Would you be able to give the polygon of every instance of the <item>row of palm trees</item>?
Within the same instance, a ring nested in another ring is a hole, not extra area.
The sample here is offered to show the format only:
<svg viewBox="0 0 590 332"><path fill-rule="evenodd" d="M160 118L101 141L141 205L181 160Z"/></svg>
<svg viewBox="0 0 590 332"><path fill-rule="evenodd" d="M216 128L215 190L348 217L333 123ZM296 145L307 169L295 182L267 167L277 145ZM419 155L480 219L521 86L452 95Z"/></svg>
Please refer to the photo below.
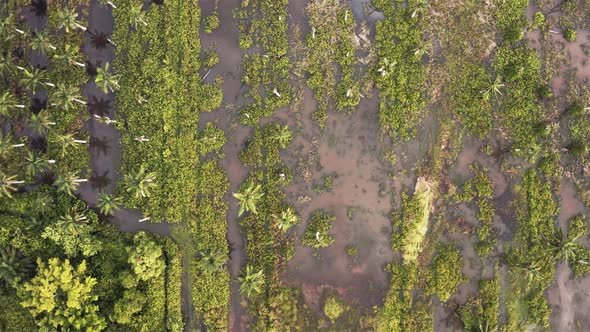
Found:
<svg viewBox="0 0 590 332"><path fill-rule="evenodd" d="M70 111L76 104L87 105L78 87L73 84L49 82L47 71L36 67L26 68L17 64L9 52L0 54L0 78L5 80L18 82L20 86L34 95L41 90L49 88L48 95L50 109L59 109L66 112ZM14 17L10 13L0 23L0 35L7 39L18 38L24 41L28 40L28 45L31 50L52 59L59 65L70 65L82 68L86 67L79 53L79 47L66 45L62 51L51 43L46 33L42 31L38 31L30 33L25 29L16 28ZM47 109L42 109L37 113L32 114L27 122L32 134L44 137L57 124L52 118L52 112ZM25 161L26 173L31 176L35 176L41 173L56 161L43 155L40 150L27 151ZM56 13L58 30L63 30L67 33L78 30L87 31L86 27L78 19L78 15L74 9L62 8ZM61 146L61 158L72 148L89 142L84 139L78 139L74 133L61 133L57 130L49 135L50 141ZM98 67L95 81L100 90L106 93L115 91L118 87L117 76L110 73L108 62L103 69ZM0 116L9 116L12 112L27 108L10 90L0 93ZM10 196L24 180L16 180L16 176L5 175L3 170L0 185L0 196ZM71 174L65 174L56 180L55 185L62 191L72 193L83 180L77 178ZM0 156L4 156L12 149L25 147L25 143L14 143L9 135L0 134Z"/></svg>

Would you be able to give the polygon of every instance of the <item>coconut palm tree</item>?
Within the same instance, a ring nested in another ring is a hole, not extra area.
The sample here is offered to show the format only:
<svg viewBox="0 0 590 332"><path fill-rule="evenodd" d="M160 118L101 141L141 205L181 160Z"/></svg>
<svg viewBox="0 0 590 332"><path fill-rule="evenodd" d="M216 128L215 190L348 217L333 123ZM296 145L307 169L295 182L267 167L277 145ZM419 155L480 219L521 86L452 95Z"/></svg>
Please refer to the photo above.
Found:
<svg viewBox="0 0 590 332"><path fill-rule="evenodd" d="M40 31L37 31L34 35L30 42L30 46L32 50L37 52L42 55L45 55L51 50L55 51L57 48L49 42L49 41L44 32Z"/></svg>
<svg viewBox="0 0 590 332"><path fill-rule="evenodd" d="M264 279L263 270L259 270L258 272L254 273L252 265L247 265L242 275L237 278L237 280L240 284L239 290L241 294L244 294L249 297L253 293L260 293L262 287L264 283Z"/></svg>
<svg viewBox="0 0 590 332"><path fill-rule="evenodd" d="M0 157L2 157L6 155L9 151L15 148L25 147L25 143L15 143L10 135L4 135L1 131L0 133Z"/></svg>
<svg viewBox="0 0 590 332"><path fill-rule="evenodd" d="M299 218L294 212L291 207L290 207L283 211L279 214L274 214L273 216L275 220L275 223L279 229L285 232L291 227L295 225L299 222Z"/></svg>
<svg viewBox="0 0 590 332"><path fill-rule="evenodd" d="M129 16L130 21L129 24L134 27L135 30L139 24L144 24L142 25L146 26L148 25L146 21L145 20L145 13L142 9L144 4L140 2L136 5L132 5L130 9Z"/></svg>
<svg viewBox="0 0 590 332"><path fill-rule="evenodd" d="M114 9L118 8L112 3L114 2L107 0L99 0L99 4L103 7L105 7L109 6L113 8Z"/></svg>
<svg viewBox="0 0 590 332"><path fill-rule="evenodd" d="M227 260L227 256L222 250L218 248L214 248L204 252L200 252L201 259L198 262L198 266L208 274L212 273L221 269Z"/></svg>
<svg viewBox="0 0 590 332"><path fill-rule="evenodd" d="M46 110L42 110L36 114L32 114L28 124L32 131L40 135L44 135L49 127L57 123L51 121L49 117L49 112Z"/></svg>
<svg viewBox="0 0 590 332"><path fill-rule="evenodd" d="M64 231L69 234L74 236L78 235L82 232L82 228L88 224L88 219L83 213L79 212L76 208L72 207L63 215L59 217L56 223L56 227Z"/></svg>
<svg viewBox="0 0 590 332"><path fill-rule="evenodd" d="M32 68L29 72L29 70L23 68L23 72L24 76L21 80L21 84L28 90L35 94L39 88L43 87L44 85L48 85L53 86L53 84L45 82L46 78L46 73L38 68Z"/></svg>
<svg viewBox="0 0 590 332"><path fill-rule="evenodd" d="M74 147L80 144L85 144L89 143L85 140L79 140L75 138L73 133L69 133L67 134L57 135L55 138L55 142L61 145L62 149L62 156L64 156L67 152L67 151L70 147Z"/></svg>
<svg viewBox="0 0 590 332"><path fill-rule="evenodd" d="M35 176L43 171L48 168L50 164L54 164L56 160L51 160L44 158L39 150L34 150L28 152L26 159L26 167L27 173L31 176Z"/></svg>
<svg viewBox="0 0 590 332"><path fill-rule="evenodd" d="M126 191L134 194L135 198L142 198L150 196L150 189L157 187L154 181L156 176L156 172L147 172L144 165L141 165L137 172L133 171L123 177L127 187Z"/></svg>
<svg viewBox="0 0 590 332"><path fill-rule="evenodd" d="M271 139L279 144L281 148L285 149L290 142L291 142L292 136L291 131L290 131L288 126L286 124L284 127L280 127L280 128L277 133L272 136Z"/></svg>
<svg viewBox="0 0 590 332"><path fill-rule="evenodd" d="M82 25L80 21L77 20L78 16L79 16L75 9L71 10L67 8L60 8L57 13L58 23L58 29L64 28L67 34L71 30L80 29L86 32L87 28Z"/></svg>
<svg viewBox="0 0 590 332"><path fill-rule="evenodd" d="M58 83L56 86L56 88L51 95L53 101L52 106L56 106L63 109L67 112L71 108L74 102L76 102L85 106L87 104L85 101L81 100L82 96L78 93L79 89L73 86L68 86L64 84Z"/></svg>
<svg viewBox="0 0 590 332"><path fill-rule="evenodd" d="M109 63L106 63L104 71L102 68L97 68L97 75L95 79L95 83L96 83L98 88L101 89L106 95L109 91L114 92L119 88L118 79L118 75L115 75L109 72Z"/></svg>
<svg viewBox="0 0 590 332"><path fill-rule="evenodd" d="M264 193L260 192L261 188L260 184L255 187L253 183L249 183L251 184L242 191L243 192L237 193L233 193L233 196L238 199L240 207L238 216L240 216L245 212L251 212L257 215L256 205L259 200L264 196Z"/></svg>
<svg viewBox="0 0 590 332"><path fill-rule="evenodd" d="M68 44L65 47L63 54L56 54L52 57L57 61L65 65L75 65L84 68L87 66L83 63L79 62L76 60L79 56L79 54L78 50L74 47Z"/></svg>
<svg viewBox="0 0 590 332"><path fill-rule="evenodd" d="M96 207L98 207L101 213L106 216L110 215L114 215L116 211L120 210L121 198L104 192L100 192L98 195L98 202Z"/></svg>
<svg viewBox="0 0 590 332"><path fill-rule="evenodd" d="M0 249L0 281L12 286L14 286L24 277L25 277L34 270L34 265L32 260L25 256L14 247L10 245Z"/></svg>
<svg viewBox="0 0 590 332"><path fill-rule="evenodd" d="M70 173L65 175L59 176L55 181L53 185L57 187L57 192L64 192L68 194L73 196L73 192L77 189L80 184L89 180L82 178L78 178L75 173Z"/></svg>
<svg viewBox="0 0 590 332"><path fill-rule="evenodd" d="M24 109L26 105L18 104L17 100L10 92L6 91L1 97L0 95L0 115L7 115L11 110L16 109Z"/></svg>
<svg viewBox="0 0 590 332"><path fill-rule="evenodd" d="M501 89L505 86L500 75L497 75L493 81L491 79L490 81L487 88L481 92L483 95L484 100L489 100L492 95L497 99L498 97L502 95Z"/></svg>
<svg viewBox="0 0 590 332"><path fill-rule="evenodd" d="M16 185L22 184L26 181L22 181L16 180L16 176L8 176L4 173L0 173L0 197L5 197L12 198L12 197L11 193L16 191L17 190Z"/></svg>

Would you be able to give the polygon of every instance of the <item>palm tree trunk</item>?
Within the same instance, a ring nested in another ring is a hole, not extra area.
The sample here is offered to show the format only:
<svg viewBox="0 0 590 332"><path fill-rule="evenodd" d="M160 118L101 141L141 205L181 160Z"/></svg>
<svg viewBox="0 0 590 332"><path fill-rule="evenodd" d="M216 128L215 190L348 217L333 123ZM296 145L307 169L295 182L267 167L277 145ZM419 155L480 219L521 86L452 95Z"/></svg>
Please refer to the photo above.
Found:
<svg viewBox="0 0 590 332"><path fill-rule="evenodd" d="M25 181L21 181L23 180L19 181L8 181L8 184L21 184L25 183Z"/></svg>
<svg viewBox="0 0 590 332"><path fill-rule="evenodd" d="M17 28L15 28L15 31L22 35L26 34L24 33L26 32Z"/></svg>
<svg viewBox="0 0 590 332"><path fill-rule="evenodd" d="M50 164L55 164L56 162L56 160L51 159L46 161Z"/></svg>
<svg viewBox="0 0 590 332"><path fill-rule="evenodd" d="M19 143L21 144L16 144L12 145L13 148L22 147L26 145L23 143Z"/></svg>
<svg viewBox="0 0 590 332"><path fill-rule="evenodd" d="M85 68L87 66L83 63L77 62L78 61L73 61L74 64L81 67Z"/></svg>
<svg viewBox="0 0 590 332"><path fill-rule="evenodd" d="M72 100L79 103L83 105L87 105L87 104L86 102L76 98L72 98Z"/></svg>
<svg viewBox="0 0 590 332"><path fill-rule="evenodd" d="M79 183L88 182L88 179L74 179L74 182Z"/></svg>
<svg viewBox="0 0 590 332"><path fill-rule="evenodd" d="M75 26L79 28L84 31L87 31L87 28L77 23L75 23Z"/></svg>
<svg viewBox="0 0 590 332"><path fill-rule="evenodd" d="M111 44L116 47L117 46L112 40L107 38L107 41Z"/></svg>
<svg viewBox="0 0 590 332"><path fill-rule="evenodd" d="M114 9L118 8L110 1L108 1L107 4L108 4Z"/></svg>
<svg viewBox="0 0 590 332"><path fill-rule="evenodd" d="M73 141L76 143L82 144L86 144L88 142L85 140L78 140L74 139Z"/></svg>
<svg viewBox="0 0 590 332"><path fill-rule="evenodd" d="M18 104L13 106L17 107L15 108L19 108L23 109L27 106L20 104Z"/></svg>
<svg viewBox="0 0 590 332"><path fill-rule="evenodd" d="M151 217L144 217L146 218L139 219L138 222L141 223L145 221L147 221L151 219Z"/></svg>
<svg viewBox="0 0 590 332"><path fill-rule="evenodd" d="M55 87L56 86L52 83L46 82L44 83L42 84L44 84L51 87Z"/></svg>

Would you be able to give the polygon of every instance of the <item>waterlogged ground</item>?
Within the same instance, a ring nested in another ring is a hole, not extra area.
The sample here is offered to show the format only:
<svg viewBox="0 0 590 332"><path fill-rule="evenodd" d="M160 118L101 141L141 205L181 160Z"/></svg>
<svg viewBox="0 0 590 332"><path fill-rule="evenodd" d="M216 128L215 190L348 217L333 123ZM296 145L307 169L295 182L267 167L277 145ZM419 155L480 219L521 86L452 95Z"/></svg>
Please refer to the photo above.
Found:
<svg viewBox="0 0 590 332"><path fill-rule="evenodd" d="M375 92L363 100L355 112L350 114L330 113L323 131L311 119L311 114L316 108L313 93L298 81L293 81L294 86L301 90L303 101L298 109L281 109L273 119L289 125L295 135L291 146L282 156L295 175L293 182L286 189L287 197L300 215L302 222L289 231L301 237L312 213L320 208L337 216L330 233L336 240L330 247L318 250L305 247L298 242L283 278L287 284L301 287L306 304L319 311L321 294L326 289L335 290L348 301L367 309L381 304L389 285L384 266L394 258L390 245L392 211L399 207L401 192L414 187L419 167L425 163L425 157L430 147L435 144L438 125L433 117L426 119L418 130L417 139L407 142L389 142L379 137L378 112L378 99ZM203 69L199 74L209 83L217 77L223 78L224 103L219 110L201 116L200 125L214 120L225 132L227 139L221 162L229 177L230 185L226 198L229 202L227 239L230 247L229 271L233 281L245 264L244 241L238 221L236 200L231 197L246 177L248 171L237 158L252 131L239 123L237 113L248 101L244 96L245 89L241 81L242 52L238 45L238 31L231 14L241 6L241 0L224 0L219 8L220 27L210 34L201 33L203 50L214 46L220 62L209 71ZM456 161L447 172L449 181L458 187L473 176L468 166L476 162L487 168L487 172L495 186L493 202L495 207L494 226L498 233L498 251L502 253L515 228L512 190L516 182L501 166L501 152L489 155L482 152L483 144L473 138L465 137ZM590 326L587 310L590 305L590 277L572 280L570 268L562 264L557 267L556 278L551 288L546 292L553 310L552 323L556 331L577 331L577 322ZM80 187L80 195L91 204L96 203L96 193L98 189L114 190L120 153L118 131L92 120L86 125L91 137L92 183ZM559 34L550 35L555 46L567 53L567 60L551 82L554 94L564 93L568 68L577 68L577 80L590 79L590 31L578 31L577 42L567 44ZM453 306L462 305L477 288L474 281L460 287L447 304L434 303L434 318L436 331L461 331L461 324L452 313ZM473 280L491 276L496 260L481 263L476 254L472 235L454 234L452 239L457 241L465 261L464 273ZM564 180L560 187L560 204L559 225L565 230L567 220L576 215L589 213L577 196L574 184ZM117 213L112 220L124 231L148 230L160 234L170 234L167 223L139 223L141 212L124 210ZM231 283L230 331L244 331L247 318L236 282ZM113 26L112 15L93 0L89 22L89 29L110 34ZM448 212L448 221L468 228L477 226L476 209L466 204L459 204ZM294 0L289 3L289 25L297 24L305 34L309 30L304 11L307 0ZM380 13L366 10L367 0L352 0L351 7L358 21L365 20L370 24L383 17ZM114 117L113 95L103 97L89 85L83 92L88 99L98 98L108 116ZM113 50L108 46L101 51L84 48L92 64L112 62ZM539 33L527 32L526 41L544 55ZM391 146L398 159L393 166L382 159L384 148ZM204 18L213 11L213 1L200 1ZM190 312L190 295L183 286L185 313ZM349 257L345 249L348 245L358 247L358 257ZM506 267L500 264L501 285L506 283ZM332 177L331 189L322 188L326 177ZM183 283L188 285L190 279L184 274Z"/></svg>

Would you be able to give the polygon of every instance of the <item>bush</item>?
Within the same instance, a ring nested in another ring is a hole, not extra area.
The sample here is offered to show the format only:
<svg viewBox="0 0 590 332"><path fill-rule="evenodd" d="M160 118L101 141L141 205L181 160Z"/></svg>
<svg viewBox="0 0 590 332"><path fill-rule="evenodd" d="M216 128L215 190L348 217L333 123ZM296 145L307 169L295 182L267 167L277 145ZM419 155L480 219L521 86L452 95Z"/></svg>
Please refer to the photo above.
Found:
<svg viewBox="0 0 590 332"><path fill-rule="evenodd" d="M574 42L576 39L577 35L576 30L572 29L573 28L569 28L565 30L563 35L566 40L570 42Z"/></svg>
<svg viewBox="0 0 590 332"><path fill-rule="evenodd" d="M349 309L335 294L331 294L326 297L323 309L324 313L333 324L337 318L338 318L345 312Z"/></svg>
<svg viewBox="0 0 590 332"><path fill-rule="evenodd" d="M214 13L205 18L204 23L204 29L206 33L211 33L216 29L219 27L220 21L218 15Z"/></svg>

